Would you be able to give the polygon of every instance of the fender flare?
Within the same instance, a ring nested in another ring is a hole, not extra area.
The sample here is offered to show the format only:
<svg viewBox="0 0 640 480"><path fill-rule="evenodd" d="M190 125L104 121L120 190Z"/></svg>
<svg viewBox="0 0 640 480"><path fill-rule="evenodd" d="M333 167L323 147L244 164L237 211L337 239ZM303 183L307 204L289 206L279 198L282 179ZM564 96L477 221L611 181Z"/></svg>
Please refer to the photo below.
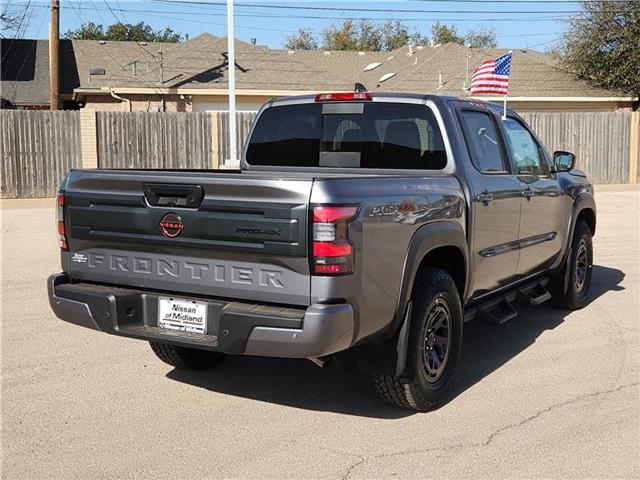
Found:
<svg viewBox="0 0 640 480"><path fill-rule="evenodd" d="M396 333L405 319L405 314L417 272L422 261L429 252L442 247L454 247L460 250L463 256L465 273L465 284L462 289L461 300L464 304L469 283L469 250L465 231L461 223L450 221L437 221L420 227L414 234L409 243L405 259L394 317L391 328L392 333Z"/></svg>
<svg viewBox="0 0 640 480"><path fill-rule="evenodd" d="M587 209L592 210L596 219L597 219L597 213L595 199L591 192L582 192L575 199L572 206L568 228L567 236L565 240L564 251L559 268L563 268L567 260L569 254L577 220L581 212Z"/></svg>

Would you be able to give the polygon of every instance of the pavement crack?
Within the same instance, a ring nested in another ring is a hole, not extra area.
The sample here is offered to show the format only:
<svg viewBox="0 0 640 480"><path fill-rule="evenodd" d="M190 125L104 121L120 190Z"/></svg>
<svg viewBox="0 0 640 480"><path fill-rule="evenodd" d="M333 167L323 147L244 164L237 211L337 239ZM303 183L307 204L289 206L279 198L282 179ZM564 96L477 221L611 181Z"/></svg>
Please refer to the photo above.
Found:
<svg viewBox="0 0 640 480"><path fill-rule="evenodd" d="M636 382L629 384L621 385L615 388L606 390L599 391L581 395L565 401L554 404L544 409L539 411L515 424L508 425L497 430L490 435L485 442L482 443L478 446L484 446L488 445L499 435L510 429L518 428L538 418L542 415L558 408L582 401L586 399L593 398L603 395L614 393L627 388L638 386L640 382Z"/></svg>
<svg viewBox="0 0 640 480"><path fill-rule="evenodd" d="M340 480L347 480L350 476L353 470L354 470L360 465L368 461L367 458L359 455L355 456L359 457L358 461L347 467L346 471L345 471L344 475L341 476Z"/></svg>
<svg viewBox="0 0 640 480"><path fill-rule="evenodd" d="M622 390L640 385L640 382L626 384L613 388L585 394L557 403L538 411L516 423L511 424L501 427L490 434L484 441L472 443L463 443L423 449L409 449L393 452L378 454L367 458L350 452L350 455L359 457L359 460L348 467L346 473L342 476L340 480L348 480L354 470L364 463L374 460L410 454L422 454L437 451L446 451L458 449L484 447L490 444L500 435L509 430L519 428L526 424L535 420L541 416L556 409L591 398L614 393Z"/></svg>

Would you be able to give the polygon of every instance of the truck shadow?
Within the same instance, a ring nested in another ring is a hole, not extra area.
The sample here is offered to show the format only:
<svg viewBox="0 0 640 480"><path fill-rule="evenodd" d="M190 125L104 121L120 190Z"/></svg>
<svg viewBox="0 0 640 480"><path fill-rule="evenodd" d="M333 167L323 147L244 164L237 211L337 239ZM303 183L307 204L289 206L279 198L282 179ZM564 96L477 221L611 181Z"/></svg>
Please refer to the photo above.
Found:
<svg viewBox="0 0 640 480"><path fill-rule="evenodd" d="M271 403L309 410L326 411L366 417L390 419L402 418L416 413L411 411L395 408L386 404L376 396L365 374L358 371L348 355L339 356L329 365L321 368L306 360L277 359L254 357L229 357L219 368L202 372L173 370L166 374L168 378L220 393ZM487 324L479 319L466 323L461 364L445 404L453 401L456 397L532 345L543 332L554 329L563 322L570 312L543 306L537 308L519 307L520 317L502 326ZM591 292L591 302L607 292L623 290L620 284L625 275L621 270L594 265Z"/></svg>

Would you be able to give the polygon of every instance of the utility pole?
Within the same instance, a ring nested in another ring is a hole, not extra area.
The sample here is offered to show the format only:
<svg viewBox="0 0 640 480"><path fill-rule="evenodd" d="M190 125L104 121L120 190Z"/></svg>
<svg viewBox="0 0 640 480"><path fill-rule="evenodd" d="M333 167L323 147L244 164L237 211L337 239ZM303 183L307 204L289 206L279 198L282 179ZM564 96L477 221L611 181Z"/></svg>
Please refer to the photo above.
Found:
<svg viewBox="0 0 640 480"><path fill-rule="evenodd" d="M235 78L234 23L233 0L227 0L227 22L228 31L227 35L228 43L228 87L229 109L229 131L230 153L228 163L232 165L237 164L238 160L237 152L236 111L235 84Z"/></svg>
<svg viewBox="0 0 640 480"><path fill-rule="evenodd" d="M51 0L51 7L49 31L49 61L50 83L50 110L54 111L59 109L60 105L59 98L59 16L59 0Z"/></svg>

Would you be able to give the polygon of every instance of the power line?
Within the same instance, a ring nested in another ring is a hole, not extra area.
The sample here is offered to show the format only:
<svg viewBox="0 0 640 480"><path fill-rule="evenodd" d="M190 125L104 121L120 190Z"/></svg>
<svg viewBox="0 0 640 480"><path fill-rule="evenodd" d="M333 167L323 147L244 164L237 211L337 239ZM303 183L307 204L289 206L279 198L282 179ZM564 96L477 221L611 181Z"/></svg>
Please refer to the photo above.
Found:
<svg viewBox="0 0 640 480"><path fill-rule="evenodd" d="M522 16L505 18L488 17L458 18L441 17L417 18L379 17L348 17L352 20L375 21L399 20L405 22L427 22L440 21L463 22L469 21L472 22L512 22L542 20L561 20L567 16L563 15L557 15L555 16L547 16L523 18ZM236 13L235 17L262 18L311 19L322 20L344 20L345 16L339 16L341 17L290 15L255 13ZM164 13L178 15L210 16L225 17L226 13L208 12L195 12L161 11ZM122 11L143 13L146 15L154 15L146 10L126 9L122 9ZM95 11L106 10L95 7ZM102 16L100 17L103 23L107 23ZM502 12L516 14L519 12ZM445 10L438 13L448 13ZM481 13L471 11L468 13ZM76 8L86 8L78 6Z"/></svg>
<svg viewBox="0 0 640 480"><path fill-rule="evenodd" d="M119 9L122 15L122 17L124 21L123 22L118 18L109 4L108 0L103 0L105 4L116 20L118 22L120 22L124 24L128 24L125 17L122 9L121 8ZM157 62L157 60L155 56L145 48L144 47L139 41L136 41L136 43L143 51L149 55ZM118 4L117 0L116 1Z"/></svg>
<svg viewBox="0 0 640 480"><path fill-rule="evenodd" d="M238 7L245 7L267 9L296 10L347 12L395 13L446 13L475 14L479 13L498 14L508 13L513 14L572 14L584 12L582 10L513 10L509 11L499 10L437 10L415 9L372 8L358 7L339 7L288 5L278 5L245 3L234 3ZM225 4L223 3L214 1L200 0L149 0L158 3L186 4L220 6ZM612 10L612 12L623 12L627 10Z"/></svg>
<svg viewBox="0 0 640 480"><path fill-rule="evenodd" d="M120 67L124 71L128 70L124 65L121 64L119 60L114 57L109 51L106 47L102 52L107 54L113 61L116 65ZM106 26L106 22L107 23L100 13L98 8L94 1L95 0L90 0L96 12L101 20ZM82 19L80 15L81 10L79 5L78 7L77 5L78 11L72 8L74 12L82 24ZM155 81L143 74L142 76L148 81L153 83ZM127 59L129 59L130 63L132 62L131 58L126 54Z"/></svg>
<svg viewBox="0 0 640 480"><path fill-rule="evenodd" d="M480 4L484 3L507 4L529 3L538 4L569 4L582 3L586 4L597 3L625 3L629 2L634 3L640 3L640 0L529 0L525 1L519 0L403 0L406 1L424 3L457 3Z"/></svg>

